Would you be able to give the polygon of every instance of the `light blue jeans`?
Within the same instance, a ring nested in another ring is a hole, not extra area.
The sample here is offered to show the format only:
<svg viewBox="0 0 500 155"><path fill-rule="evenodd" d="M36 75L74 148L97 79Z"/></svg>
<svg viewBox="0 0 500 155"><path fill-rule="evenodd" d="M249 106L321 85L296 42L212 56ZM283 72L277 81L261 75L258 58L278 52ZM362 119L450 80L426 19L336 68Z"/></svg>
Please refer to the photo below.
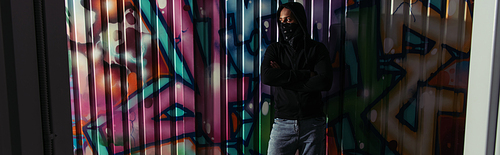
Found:
<svg viewBox="0 0 500 155"><path fill-rule="evenodd" d="M326 129L326 124L325 117L319 117L299 121L295 120L290 120L278 118L275 118L272 128L268 148L268 155L295 155L297 149L300 155L324 155L326 152L325 144L326 146L326 137L325 133Z"/></svg>

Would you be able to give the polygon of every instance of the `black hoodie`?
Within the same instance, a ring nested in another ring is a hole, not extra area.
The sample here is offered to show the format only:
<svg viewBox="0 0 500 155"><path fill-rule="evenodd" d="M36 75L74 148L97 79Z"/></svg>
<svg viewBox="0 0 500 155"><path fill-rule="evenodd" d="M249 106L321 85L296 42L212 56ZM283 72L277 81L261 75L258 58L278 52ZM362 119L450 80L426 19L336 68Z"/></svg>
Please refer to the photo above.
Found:
<svg viewBox="0 0 500 155"><path fill-rule="evenodd" d="M290 41L284 40L281 31L281 25L278 21L280 32L279 42L273 43L266 50L261 67L262 75L261 79L264 84L272 86L274 98L275 118L279 118L295 120L301 120L311 118L324 116L323 109L323 104L321 91L327 91L331 88L333 72L331 65L329 53L325 45L319 42L309 39L311 38L307 31L307 19L303 5L296 2L290 2L280 6L277 12L278 19L283 8L289 8L300 26L301 33L297 33ZM270 61L274 61L278 63L280 68L271 68ZM318 75L311 77L311 72L314 72Z"/></svg>

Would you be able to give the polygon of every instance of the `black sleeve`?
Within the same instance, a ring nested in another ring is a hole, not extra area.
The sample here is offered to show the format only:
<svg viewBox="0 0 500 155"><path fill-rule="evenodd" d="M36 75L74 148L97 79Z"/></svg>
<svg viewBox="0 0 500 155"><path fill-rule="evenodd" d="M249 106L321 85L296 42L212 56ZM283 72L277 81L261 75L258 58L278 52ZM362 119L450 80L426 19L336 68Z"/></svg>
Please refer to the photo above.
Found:
<svg viewBox="0 0 500 155"><path fill-rule="evenodd" d="M331 64L329 53L329 52L326 47L322 44L318 45L320 46L315 47L314 51L312 51L319 55L318 56L317 62L314 66L314 71L318 74L306 80L300 81L285 86L282 88L298 91L304 92L321 91L326 91L330 90L332 84L333 78L333 70Z"/></svg>
<svg viewBox="0 0 500 155"><path fill-rule="evenodd" d="M308 70L295 70L279 69L273 68L270 66L270 62L273 61L280 63L280 58L279 60L276 48L277 50L277 43L274 43L269 46L266 50L261 66L261 79L264 84L271 86L282 86L297 82L306 80L310 75L310 71Z"/></svg>

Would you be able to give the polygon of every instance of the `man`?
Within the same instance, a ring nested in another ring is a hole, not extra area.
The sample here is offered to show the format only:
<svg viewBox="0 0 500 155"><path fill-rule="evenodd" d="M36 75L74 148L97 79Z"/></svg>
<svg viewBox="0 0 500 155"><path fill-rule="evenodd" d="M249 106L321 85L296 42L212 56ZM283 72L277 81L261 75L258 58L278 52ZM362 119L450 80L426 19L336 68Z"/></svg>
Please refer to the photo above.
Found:
<svg viewBox="0 0 500 155"><path fill-rule="evenodd" d="M269 141L268 152L269 155L293 155L298 150L300 154L325 154L325 115L323 112L324 103L322 101L321 91L328 91L332 83L332 69L328 50L324 44L310 39L311 38L307 31L307 20L304 8L300 3L294 2L290 2L280 6L277 12L280 35L278 43L272 43L266 50L261 67L263 84L272 86L275 104L275 117Z"/></svg>

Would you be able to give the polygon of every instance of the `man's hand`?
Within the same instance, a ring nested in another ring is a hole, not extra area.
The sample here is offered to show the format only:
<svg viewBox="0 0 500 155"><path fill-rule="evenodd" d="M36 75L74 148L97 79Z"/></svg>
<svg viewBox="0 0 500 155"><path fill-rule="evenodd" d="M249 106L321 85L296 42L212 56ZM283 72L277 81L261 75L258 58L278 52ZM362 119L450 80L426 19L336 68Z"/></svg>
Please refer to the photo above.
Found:
<svg viewBox="0 0 500 155"><path fill-rule="evenodd" d="M280 67L277 62L271 61L270 60L270 64L272 68L280 69Z"/></svg>
<svg viewBox="0 0 500 155"><path fill-rule="evenodd" d="M316 76L318 74L316 72L312 71L310 73L310 77Z"/></svg>

